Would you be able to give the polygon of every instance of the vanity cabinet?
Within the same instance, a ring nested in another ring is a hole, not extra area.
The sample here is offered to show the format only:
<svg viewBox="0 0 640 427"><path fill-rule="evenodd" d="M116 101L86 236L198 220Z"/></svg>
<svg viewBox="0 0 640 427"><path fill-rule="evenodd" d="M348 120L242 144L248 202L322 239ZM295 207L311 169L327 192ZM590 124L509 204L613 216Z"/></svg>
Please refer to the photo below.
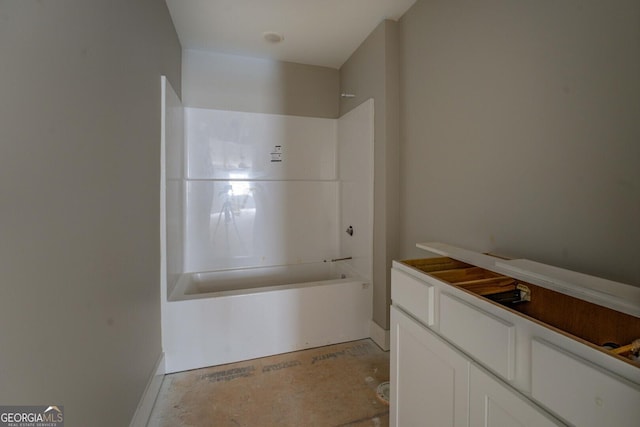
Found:
<svg viewBox="0 0 640 427"><path fill-rule="evenodd" d="M471 365L469 376L469 427L514 427L519 426L542 427L563 425L560 421L555 419L550 415L513 389L507 386L501 381L477 366Z"/></svg>
<svg viewBox="0 0 640 427"><path fill-rule="evenodd" d="M390 417L392 426L494 427L537 426L541 427L562 425L518 393L487 373L433 332L402 311L391 307L391 320L393 340L391 344L391 404Z"/></svg>
<svg viewBox="0 0 640 427"><path fill-rule="evenodd" d="M547 266L529 272L521 267L533 268L532 263L525 260L510 261L441 244L423 244L424 248L441 255L440 257L394 262L392 272L390 425L398 427L429 426L490 426L494 427L571 425L600 427L604 425L637 426L640 418L640 363L633 360L632 353L616 352L603 348L603 343L618 342L622 345L640 337L640 289L597 279L561 270L562 281L559 286L547 273L556 271ZM589 288L581 289L579 283L587 283Z"/></svg>
<svg viewBox="0 0 640 427"><path fill-rule="evenodd" d="M391 424L397 426L419 426L428 425L446 427L468 427L468 414L469 360L463 356L434 333L401 310L391 307L392 340L391 345L391 391L390 412Z"/></svg>

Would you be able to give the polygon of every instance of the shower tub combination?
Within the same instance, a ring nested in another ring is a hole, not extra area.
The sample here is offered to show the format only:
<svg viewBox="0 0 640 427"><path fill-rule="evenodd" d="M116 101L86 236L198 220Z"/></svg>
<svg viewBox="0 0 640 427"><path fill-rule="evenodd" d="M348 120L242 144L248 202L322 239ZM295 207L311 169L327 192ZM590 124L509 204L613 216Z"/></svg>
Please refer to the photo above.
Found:
<svg viewBox="0 0 640 427"><path fill-rule="evenodd" d="M372 287L366 280L359 277L345 261L336 261L268 267L245 268L182 274L164 307L163 322L163 340L167 373L234 362L353 340L368 338L372 311Z"/></svg>

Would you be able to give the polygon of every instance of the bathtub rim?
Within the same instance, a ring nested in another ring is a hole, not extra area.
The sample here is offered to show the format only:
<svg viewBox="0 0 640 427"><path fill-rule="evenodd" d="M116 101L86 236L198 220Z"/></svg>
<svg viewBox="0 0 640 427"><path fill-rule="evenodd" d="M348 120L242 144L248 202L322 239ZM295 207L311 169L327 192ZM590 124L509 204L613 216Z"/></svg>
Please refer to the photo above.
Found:
<svg viewBox="0 0 640 427"><path fill-rule="evenodd" d="M338 274L343 274L347 277L322 280L315 280L285 284L258 286L254 286L243 288L202 292L198 292L186 293L191 283L190 277L199 274L236 271L256 270L265 268L299 266L307 264L319 265L326 262L321 262L298 264L289 264L273 266L263 266L236 268L232 268L208 271L186 272L181 274L173 290L167 300L169 303L174 302L213 298L234 297L239 297L267 292L275 292L303 288L319 286L327 286L341 283L356 282L360 282L363 286L369 286L369 281L356 272L347 262L343 261L332 262L337 270Z"/></svg>

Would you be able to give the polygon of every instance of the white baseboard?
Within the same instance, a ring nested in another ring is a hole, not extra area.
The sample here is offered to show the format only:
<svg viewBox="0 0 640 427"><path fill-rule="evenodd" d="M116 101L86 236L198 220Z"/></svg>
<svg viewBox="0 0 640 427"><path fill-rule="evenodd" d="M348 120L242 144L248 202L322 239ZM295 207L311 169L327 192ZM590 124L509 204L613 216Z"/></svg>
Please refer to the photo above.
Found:
<svg viewBox="0 0 640 427"><path fill-rule="evenodd" d="M161 354L156 364L155 369L148 382L144 392L138 404L136 411L130 424L130 427L146 427L156 400L161 388L165 373L165 366L164 353Z"/></svg>
<svg viewBox="0 0 640 427"><path fill-rule="evenodd" d="M382 328L373 320L370 323L370 337L382 350L386 351L390 351L390 331Z"/></svg>

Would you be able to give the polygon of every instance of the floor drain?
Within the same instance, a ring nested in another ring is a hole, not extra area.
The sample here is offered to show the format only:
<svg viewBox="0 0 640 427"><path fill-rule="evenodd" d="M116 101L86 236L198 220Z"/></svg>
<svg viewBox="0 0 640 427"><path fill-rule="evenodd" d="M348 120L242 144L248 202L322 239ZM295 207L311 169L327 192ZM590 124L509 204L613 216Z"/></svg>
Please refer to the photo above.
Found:
<svg viewBox="0 0 640 427"><path fill-rule="evenodd" d="M389 404L390 394L390 383L387 381L379 384L376 390L377 396L381 401L387 404Z"/></svg>

